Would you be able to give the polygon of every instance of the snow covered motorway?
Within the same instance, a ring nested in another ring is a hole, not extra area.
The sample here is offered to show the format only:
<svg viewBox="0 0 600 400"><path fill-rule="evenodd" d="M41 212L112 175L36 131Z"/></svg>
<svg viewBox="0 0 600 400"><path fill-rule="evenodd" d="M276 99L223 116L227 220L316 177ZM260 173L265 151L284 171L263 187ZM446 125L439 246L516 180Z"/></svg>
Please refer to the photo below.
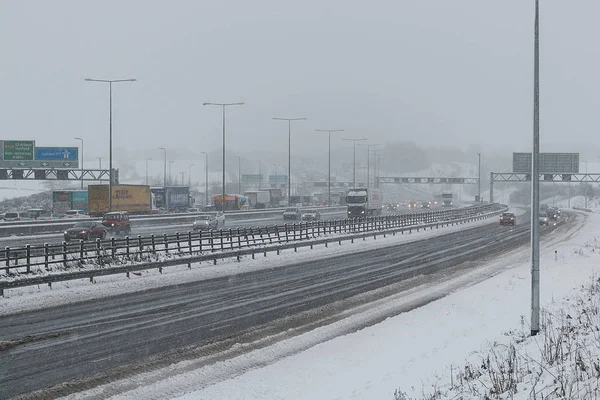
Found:
<svg viewBox="0 0 600 400"><path fill-rule="evenodd" d="M29 289L0 299L2 322L0 326L0 398L22 395L32 398L51 398L72 393L183 360L220 352L248 336L256 338L287 331L293 326L308 326L328 320L331 306L338 312L356 304L357 299L418 277L445 271L479 258L497 255L527 243L530 228L526 222L513 227L499 227L496 218L467 225L375 240L357 242L324 250L313 257L309 251L290 254L283 263L275 265L279 257L248 259L202 270L182 271L176 285L169 283L168 273L156 278L162 284L129 291L111 291L110 281L87 286L79 292L86 301L68 301L69 293L77 291L77 287L55 287L56 292ZM558 228L547 227L544 234ZM145 278L135 277L139 283Z"/></svg>

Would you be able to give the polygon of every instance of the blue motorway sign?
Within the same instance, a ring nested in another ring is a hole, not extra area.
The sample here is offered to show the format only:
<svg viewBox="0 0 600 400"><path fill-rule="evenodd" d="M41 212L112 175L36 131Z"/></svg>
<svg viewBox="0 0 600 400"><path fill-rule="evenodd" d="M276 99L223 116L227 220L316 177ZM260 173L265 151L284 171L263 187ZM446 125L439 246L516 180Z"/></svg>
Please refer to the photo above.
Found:
<svg viewBox="0 0 600 400"><path fill-rule="evenodd" d="M78 161L78 147L35 147L35 152L34 156L35 160L56 161Z"/></svg>

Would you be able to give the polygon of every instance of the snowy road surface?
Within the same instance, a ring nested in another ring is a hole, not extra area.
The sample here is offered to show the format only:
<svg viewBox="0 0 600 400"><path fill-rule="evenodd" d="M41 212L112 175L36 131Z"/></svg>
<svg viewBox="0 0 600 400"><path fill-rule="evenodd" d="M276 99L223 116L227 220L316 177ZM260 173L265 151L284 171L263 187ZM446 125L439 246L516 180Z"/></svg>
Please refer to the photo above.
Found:
<svg viewBox="0 0 600 400"><path fill-rule="evenodd" d="M118 377L124 372L113 370L126 364L140 362L148 357L194 345L202 345L245 332L287 316L344 300L356 295L425 274L430 274L463 262L505 251L527 242L529 236L527 224L511 228L490 224L449 235L443 235L427 240L307 262L302 262L282 267L163 288L3 317L0 339L5 341L0 356L0 364L7 367L0 378L0 393L9 396L25 393L69 380L88 377L95 373L108 372L106 379Z"/></svg>

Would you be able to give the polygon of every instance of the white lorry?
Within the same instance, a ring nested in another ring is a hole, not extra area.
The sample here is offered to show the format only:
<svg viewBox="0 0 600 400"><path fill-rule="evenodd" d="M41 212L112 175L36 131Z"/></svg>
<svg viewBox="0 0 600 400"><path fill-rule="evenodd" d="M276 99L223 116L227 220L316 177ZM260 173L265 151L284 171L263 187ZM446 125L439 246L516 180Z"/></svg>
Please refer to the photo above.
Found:
<svg viewBox="0 0 600 400"><path fill-rule="evenodd" d="M247 191L243 194L248 197L251 208L261 209L266 207L270 205L271 198L270 191Z"/></svg>
<svg viewBox="0 0 600 400"><path fill-rule="evenodd" d="M349 189L346 196L346 204L348 208L347 214L349 218L364 217L364 216L381 215L383 204L381 193L379 189L355 188L353 189Z"/></svg>

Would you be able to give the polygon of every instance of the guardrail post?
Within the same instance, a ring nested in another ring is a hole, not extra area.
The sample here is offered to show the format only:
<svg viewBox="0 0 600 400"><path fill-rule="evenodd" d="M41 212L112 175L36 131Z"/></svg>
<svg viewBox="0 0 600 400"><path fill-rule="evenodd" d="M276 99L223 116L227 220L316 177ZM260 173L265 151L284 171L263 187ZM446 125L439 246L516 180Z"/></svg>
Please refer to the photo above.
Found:
<svg viewBox="0 0 600 400"><path fill-rule="evenodd" d="M62 244L63 260L63 264L66 268L67 264L67 245L66 241L63 241Z"/></svg>
<svg viewBox="0 0 600 400"><path fill-rule="evenodd" d="M100 239L97 239L96 242L96 251L98 262L100 261L101 251L101 244ZM113 257L114 259L114 256Z"/></svg>
<svg viewBox="0 0 600 400"><path fill-rule="evenodd" d="M232 228L229 228L228 234L229 234L230 249L232 250L234 249L233 238L233 233Z"/></svg>
<svg viewBox="0 0 600 400"><path fill-rule="evenodd" d="M5 248L6 262L6 266L5 271L6 269L6 274L9 274L10 264L10 247L6 246Z"/></svg>
<svg viewBox="0 0 600 400"><path fill-rule="evenodd" d="M30 269L31 265L31 247L28 243L26 246L26 270L28 274L32 271Z"/></svg>
<svg viewBox="0 0 600 400"><path fill-rule="evenodd" d="M138 235L138 246L140 253L143 253L143 245L142 236L140 235Z"/></svg>
<svg viewBox="0 0 600 400"><path fill-rule="evenodd" d="M289 227L287 223L285 225L284 223L286 238L285 236L286 243L289 242Z"/></svg>
<svg viewBox="0 0 600 400"><path fill-rule="evenodd" d="M44 243L44 258L45 270L48 271L49 269L49 245L48 243Z"/></svg>
<svg viewBox="0 0 600 400"><path fill-rule="evenodd" d="M80 240L80 263L83 263L84 255L84 240Z"/></svg>
<svg viewBox="0 0 600 400"><path fill-rule="evenodd" d="M155 254L156 252L156 248L155 235L153 234L151 235L151 239L152 253Z"/></svg>
<svg viewBox="0 0 600 400"><path fill-rule="evenodd" d="M223 229L219 230L220 242L220 247L221 251L224 251L224 243L223 230L221 230Z"/></svg>
<svg viewBox="0 0 600 400"><path fill-rule="evenodd" d="M116 257L116 249L117 251L116 244L116 240L113 236L111 239L111 255L113 259ZM99 258L99 254L98 252L98 256Z"/></svg>
<svg viewBox="0 0 600 400"><path fill-rule="evenodd" d="M167 235L165 232L163 235L163 238L165 251L168 255L169 252L169 249Z"/></svg>
<svg viewBox="0 0 600 400"><path fill-rule="evenodd" d="M126 236L126 254L129 259L130 253L130 237L128 236Z"/></svg>
<svg viewBox="0 0 600 400"><path fill-rule="evenodd" d="M192 232L190 231L188 231L188 244L189 252L187 252L191 255L193 251L192 240ZM191 265L189 264L188 265L191 269Z"/></svg>
<svg viewBox="0 0 600 400"><path fill-rule="evenodd" d="M241 240L240 227L236 228L237 242L237 248L240 249L242 248Z"/></svg>
<svg viewBox="0 0 600 400"><path fill-rule="evenodd" d="M202 254L203 248L203 234L201 230L199 233L199 250L200 254Z"/></svg>

